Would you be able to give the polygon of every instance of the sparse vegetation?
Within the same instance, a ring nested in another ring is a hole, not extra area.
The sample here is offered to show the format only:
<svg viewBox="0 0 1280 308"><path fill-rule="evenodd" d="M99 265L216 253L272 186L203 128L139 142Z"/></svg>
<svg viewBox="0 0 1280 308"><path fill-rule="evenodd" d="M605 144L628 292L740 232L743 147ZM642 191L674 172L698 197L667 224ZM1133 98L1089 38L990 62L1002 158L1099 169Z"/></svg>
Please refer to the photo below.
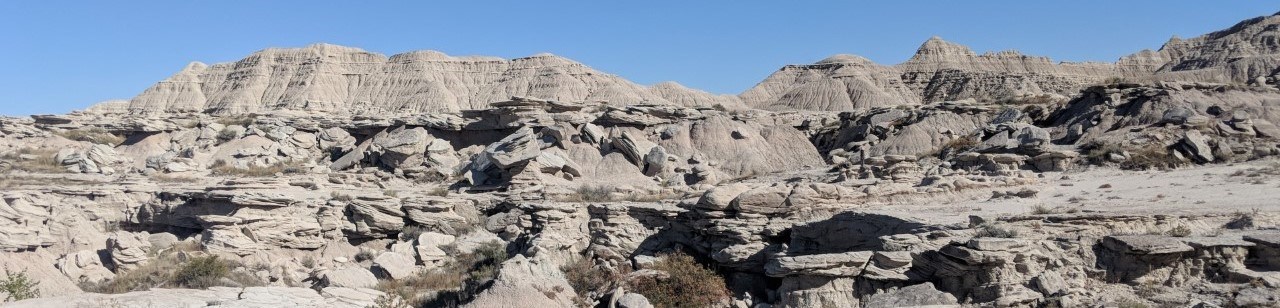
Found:
<svg viewBox="0 0 1280 308"><path fill-rule="evenodd" d="M506 246L500 242L492 242L477 248L474 252L464 253L453 251L453 247L443 247L449 253L457 258L434 270L423 271L416 275L404 279L380 281L375 288L382 291L402 298L410 307L451 307L470 299L481 286L496 278L501 263L507 259Z"/></svg>
<svg viewBox="0 0 1280 308"><path fill-rule="evenodd" d="M1098 165L1117 164L1121 169L1130 170L1166 170L1175 168L1186 164L1174 156L1168 147L1158 144L1151 144L1134 148L1129 148L1113 143L1091 142L1080 147L1086 152L1085 160L1092 164ZM1120 161L1112 157L1123 157Z"/></svg>
<svg viewBox="0 0 1280 308"><path fill-rule="evenodd" d="M151 252L152 260L132 269L124 271L111 280L98 283L85 283L80 286L82 290L98 293L123 293L147 290L153 288L206 288L216 286L242 287L263 285L262 281L247 273L232 270L243 266L239 263L210 256L193 257L184 262L180 261L177 254L181 252L199 251L199 246L181 242L172 247Z"/></svg>
<svg viewBox="0 0 1280 308"><path fill-rule="evenodd" d="M1231 177L1244 178L1246 183L1258 185L1267 184L1267 179L1280 176L1280 162L1276 162L1262 167L1254 167L1238 170L1231 174L1230 175Z"/></svg>
<svg viewBox="0 0 1280 308"><path fill-rule="evenodd" d="M667 273L668 277L643 276L634 278L628 282L630 290L643 295L656 307L710 307L729 296L724 279L712 270L697 263L693 257L683 253L659 254L659 259L654 265L654 269Z"/></svg>
<svg viewBox="0 0 1280 308"><path fill-rule="evenodd" d="M38 288L39 282L34 280L27 276L25 271L13 272L6 270L5 280L0 280L0 291L6 294L5 302L22 300L26 299L35 298L40 296Z"/></svg>
<svg viewBox="0 0 1280 308"><path fill-rule="evenodd" d="M347 202L354 200L354 197L348 194L342 193L335 191L329 193L332 200Z"/></svg>
<svg viewBox="0 0 1280 308"><path fill-rule="evenodd" d="M943 145L939 152L940 153L946 155L952 155L966 152L976 148L979 142L975 136L962 136L960 137L949 141Z"/></svg>
<svg viewBox="0 0 1280 308"><path fill-rule="evenodd" d="M222 159L214 162L210 167L212 174L218 176L266 177L273 176L280 174L302 174L307 171L300 161L284 161L265 166L257 165L251 165L244 168L233 166Z"/></svg>
<svg viewBox="0 0 1280 308"><path fill-rule="evenodd" d="M1007 228L1007 227L990 224L983 224L978 227L972 237L979 238L985 237L1004 238L1014 238L1018 237L1019 233L1017 230Z"/></svg>
<svg viewBox="0 0 1280 308"><path fill-rule="evenodd" d="M1232 229L1251 229L1256 228L1255 217L1259 215L1260 209L1254 208L1249 212L1239 211L1235 212L1232 219L1222 226L1225 228Z"/></svg>
<svg viewBox="0 0 1280 308"><path fill-rule="evenodd" d="M16 151L0 156L0 171L16 170L33 173L66 173L69 171L62 166L55 158L57 151L49 149L23 148Z"/></svg>
<svg viewBox="0 0 1280 308"><path fill-rule="evenodd" d="M1153 144L1133 150L1128 160L1120 164L1121 169L1134 170L1167 170L1176 168L1181 165L1184 165L1182 161L1173 156L1168 148L1157 144Z"/></svg>
<svg viewBox="0 0 1280 308"><path fill-rule="evenodd" d="M654 202L678 198L683 196L676 192L667 191L650 193L648 192L617 192L617 189L611 186L603 185L594 185L588 184L577 187L572 193L559 197L557 201L570 202L609 202L620 201L643 202Z"/></svg>
<svg viewBox="0 0 1280 308"><path fill-rule="evenodd" d="M1168 231L1166 234L1173 237L1186 237L1191 235L1192 231L1188 226L1178 225Z"/></svg>
<svg viewBox="0 0 1280 308"><path fill-rule="evenodd" d="M124 142L126 138L115 135L101 128L95 127L83 128L63 131L56 134L58 135L71 140L89 142L99 144L114 146L118 145Z"/></svg>

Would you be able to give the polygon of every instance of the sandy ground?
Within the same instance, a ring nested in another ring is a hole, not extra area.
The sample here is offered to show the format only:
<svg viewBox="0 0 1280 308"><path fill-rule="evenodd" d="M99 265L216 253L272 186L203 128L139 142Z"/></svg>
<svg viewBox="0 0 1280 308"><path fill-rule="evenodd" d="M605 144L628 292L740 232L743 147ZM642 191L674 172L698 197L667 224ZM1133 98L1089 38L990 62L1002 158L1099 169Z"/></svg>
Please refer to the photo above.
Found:
<svg viewBox="0 0 1280 308"><path fill-rule="evenodd" d="M1167 171L1128 171L1111 168L1092 168L1088 170L1059 173L1046 173L1040 183L1023 187L1040 190L1033 198L1004 198L992 199L990 190L968 192L957 196L927 200L907 201L871 206L870 210L901 214L936 223L966 222L969 215L1006 215L1029 214L1037 207L1046 207L1058 211L1077 210L1123 214L1153 214L1176 215L1224 214L1255 211L1280 215L1280 175L1266 174L1257 170L1271 168L1280 171L1280 160L1271 159L1236 164L1190 167ZM998 190L1019 190L1015 186Z"/></svg>

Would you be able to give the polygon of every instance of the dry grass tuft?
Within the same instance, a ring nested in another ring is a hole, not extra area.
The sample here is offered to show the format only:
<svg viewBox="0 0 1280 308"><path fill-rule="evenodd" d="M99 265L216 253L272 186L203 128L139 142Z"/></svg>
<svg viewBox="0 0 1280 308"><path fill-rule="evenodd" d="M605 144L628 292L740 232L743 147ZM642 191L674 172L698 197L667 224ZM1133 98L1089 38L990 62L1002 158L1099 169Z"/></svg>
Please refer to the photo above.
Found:
<svg viewBox="0 0 1280 308"><path fill-rule="evenodd" d="M271 165L265 166L254 165L244 168L235 167L222 160L218 160L214 164L210 166L211 173L216 176L231 176L254 177L267 177L274 176L278 174L303 174L307 172L301 161L297 161L279 162Z"/></svg>
<svg viewBox="0 0 1280 308"><path fill-rule="evenodd" d="M119 145L125 141L125 138L120 136L115 135L102 128L96 127L89 127L63 131L55 134L71 140L88 142L113 146Z"/></svg>

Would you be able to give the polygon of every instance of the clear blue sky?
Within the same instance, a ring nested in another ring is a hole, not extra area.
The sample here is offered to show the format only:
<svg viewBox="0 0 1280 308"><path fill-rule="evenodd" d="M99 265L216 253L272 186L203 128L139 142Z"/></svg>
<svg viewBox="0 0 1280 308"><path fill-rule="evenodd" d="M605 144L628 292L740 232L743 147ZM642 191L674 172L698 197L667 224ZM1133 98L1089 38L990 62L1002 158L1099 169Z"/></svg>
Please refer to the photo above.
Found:
<svg viewBox="0 0 1280 308"><path fill-rule="evenodd" d="M513 58L549 51L646 85L669 80L716 93L741 93L783 65L811 63L837 53L857 54L888 65L906 60L925 39L936 35L981 51L1014 49L1067 61L1095 60L1108 61L1145 48L1156 49L1172 35L1189 37L1228 27L1241 20L1280 11L1272 1L900 1L871 4L830 1L464 1L441 3L418 1L0 1L0 114L62 113L111 98L128 99L192 61L211 63L233 61L265 47L298 47L320 42L358 47L388 55L412 50L431 49L454 55L489 55Z"/></svg>

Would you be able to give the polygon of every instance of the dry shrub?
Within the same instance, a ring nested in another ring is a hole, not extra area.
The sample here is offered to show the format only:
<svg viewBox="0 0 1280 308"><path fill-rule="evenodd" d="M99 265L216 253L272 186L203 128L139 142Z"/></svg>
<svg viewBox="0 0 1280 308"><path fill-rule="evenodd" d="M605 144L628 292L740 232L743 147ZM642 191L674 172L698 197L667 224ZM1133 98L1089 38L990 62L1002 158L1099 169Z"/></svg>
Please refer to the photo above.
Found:
<svg viewBox="0 0 1280 308"><path fill-rule="evenodd" d="M252 125L257 118L257 115L251 115L239 115L223 117L216 120L216 123L226 126L236 125L246 127Z"/></svg>
<svg viewBox="0 0 1280 308"><path fill-rule="evenodd" d="M1183 164L1183 162L1175 157L1168 148L1156 144L1152 144L1138 149L1132 150L1129 159L1121 163L1120 168L1128 170L1152 170L1150 169L1165 170L1173 169Z"/></svg>
<svg viewBox="0 0 1280 308"><path fill-rule="evenodd" d="M629 281L630 289L637 293L644 295L655 307L710 307L725 299L730 295L723 278L711 270L697 263L693 257L683 253L659 254L659 259L654 265L654 269L668 273L668 277L664 278L647 276L635 278Z"/></svg>
<svg viewBox="0 0 1280 308"><path fill-rule="evenodd" d="M581 258L575 262L564 265L561 269L570 285L575 291L578 296L578 302L579 306L586 307L590 305L586 301L590 293L602 294L616 287L623 279L623 273L596 266L591 258Z"/></svg>
<svg viewBox="0 0 1280 308"><path fill-rule="evenodd" d="M452 247L443 247L449 255L456 256L455 259L434 270L422 271L416 275L404 279L380 281L375 289L401 297L412 307L452 307L470 300L480 289L484 285L496 278L500 266L508 257L504 242L490 242L469 253L454 252Z"/></svg>
<svg viewBox="0 0 1280 308"><path fill-rule="evenodd" d="M125 141L124 137L118 136L111 133L102 128L96 127L92 127L88 128L81 128L59 132L58 135L71 140L88 142L113 146L119 145Z"/></svg>

